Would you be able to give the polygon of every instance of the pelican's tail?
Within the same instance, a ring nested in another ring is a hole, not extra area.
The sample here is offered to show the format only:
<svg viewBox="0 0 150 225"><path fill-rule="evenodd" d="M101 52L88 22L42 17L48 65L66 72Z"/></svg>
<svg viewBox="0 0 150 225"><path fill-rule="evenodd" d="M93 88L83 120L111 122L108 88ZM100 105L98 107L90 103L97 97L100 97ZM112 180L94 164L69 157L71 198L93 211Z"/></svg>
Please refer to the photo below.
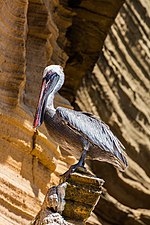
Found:
<svg viewBox="0 0 150 225"><path fill-rule="evenodd" d="M121 171L125 171L125 170L128 166L128 162L126 158L126 154L123 150L122 152L117 152L117 154L115 158L116 158L115 162L115 166Z"/></svg>

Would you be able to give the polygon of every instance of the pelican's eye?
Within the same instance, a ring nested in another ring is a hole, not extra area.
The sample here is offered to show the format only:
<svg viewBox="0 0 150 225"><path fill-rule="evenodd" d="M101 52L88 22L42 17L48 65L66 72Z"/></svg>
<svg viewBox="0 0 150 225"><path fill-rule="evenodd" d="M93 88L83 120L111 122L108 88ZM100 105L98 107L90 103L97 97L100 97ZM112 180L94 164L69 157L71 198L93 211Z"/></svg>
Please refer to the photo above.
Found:
<svg viewBox="0 0 150 225"><path fill-rule="evenodd" d="M45 84L44 95L46 95L48 93L52 92L54 89L58 81L60 76L55 72L51 71L49 71L43 79L43 81Z"/></svg>
<svg viewBox="0 0 150 225"><path fill-rule="evenodd" d="M57 75L57 73L55 72L49 71L51 72L48 72L44 78L47 84L50 80L51 82Z"/></svg>

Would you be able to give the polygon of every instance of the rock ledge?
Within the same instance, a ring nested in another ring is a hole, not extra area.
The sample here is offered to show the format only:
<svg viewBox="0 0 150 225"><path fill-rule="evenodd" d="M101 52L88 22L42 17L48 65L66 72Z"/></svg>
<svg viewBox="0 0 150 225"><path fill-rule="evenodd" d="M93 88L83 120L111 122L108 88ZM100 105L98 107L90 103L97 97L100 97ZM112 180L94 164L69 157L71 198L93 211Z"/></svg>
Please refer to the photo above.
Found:
<svg viewBox="0 0 150 225"><path fill-rule="evenodd" d="M42 207L40 211L34 220L30 225L50 224L54 224L69 225L78 223L79 224L83 224L87 220L98 201L102 192L102 188L104 181L96 177L89 175L85 174L75 173L70 176L70 177L67 181L56 186L51 187L48 191L45 197Z"/></svg>

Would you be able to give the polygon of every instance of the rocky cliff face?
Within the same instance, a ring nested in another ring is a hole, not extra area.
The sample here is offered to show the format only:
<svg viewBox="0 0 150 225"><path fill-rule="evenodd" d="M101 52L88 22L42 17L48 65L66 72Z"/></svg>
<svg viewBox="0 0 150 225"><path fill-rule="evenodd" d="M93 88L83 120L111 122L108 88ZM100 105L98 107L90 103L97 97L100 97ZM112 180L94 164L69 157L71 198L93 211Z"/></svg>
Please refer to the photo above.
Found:
<svg viewBox="0 0 150 225"><path fill-rule="evenodd" d="M104 196L99 203L92 218L88 223L99 224L98 219L103 224L149 224L148 212L149 206L149 165L148 161L149 155L149 91L149 64L150 56L149 45L150 4L148 0L128 1L124 5L115 21L102 49L103 43L108 31L124 1L120 0L114 1L104 1L43 0L9 0L5 1L0 0L0 65L1 123L0 132L1 140L0 163L1 170L0 177L1 182L0 189L0 209L1 213L0 224L27 224L36 214L39 210L48 186L58 183L58 176L66 170L67 166L75 161L74 156L68 156L65 151L60 149L51 142L44 126L40 128L39 135L35 135L32 128L33 116L36 107L43 69L48 64L60 64L65 67L66 82L62 91L62 95L72 102L76 99L76 104L80 109L90 111L100 116L112 129L122 141L126 147L129 160L129 167L125 174L118 173L112 166L92 161L91 166L97 175L106 180ZM56 105L64 105L71 107L68 101L58 95L55 100ZM80 87L81 80L85 76L83 80Z"/></svg>
<svg viewBox="0 0 150 225"><path fill-rule="evenodd" d="M112 166L96 162L92 162L92 166L95 173L100 176L106 181L105 186L107 191L103 199L99 203L95 211L98 216L103 220L105 220L110 224L148 224L149 207L150 197L150 182L149 178L150 170L150 165L148 161L150 157L150 110L149 106L150 100L150 82L149 78L150 68L150 44L149 39L150 29L150 15L148 10L150 3L143 1L127 1L122 8L113 25L105 41L103 49L99 59L94 68L93 73L88 74L84 79L78 93L76 102L82 110L89 110L93 113L98 115L109 125L125 146L128 157L129 166L124 174L119 173L112 168Z"/></svg>

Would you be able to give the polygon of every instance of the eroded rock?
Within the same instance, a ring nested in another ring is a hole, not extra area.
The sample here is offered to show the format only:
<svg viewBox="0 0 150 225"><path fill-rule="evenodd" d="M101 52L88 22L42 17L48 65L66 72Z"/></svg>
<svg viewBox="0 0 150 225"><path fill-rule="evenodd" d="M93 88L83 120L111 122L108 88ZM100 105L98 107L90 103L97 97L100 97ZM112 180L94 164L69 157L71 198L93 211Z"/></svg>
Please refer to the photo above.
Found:
<svg viewBox="0 0 150 225"><path fill-rule="evenodd" d="M90 176L86 174L72 173L66 183L62 183L58 186L54 186L48 190L47 194L46 194L44 202L40 211L32 224L35 225L55 223L58 224L85 224L85 222L88 218L95 207L99 199L102 192L102 188L104 181L96 177ZM71 220L71 223L67 222Z"/></svg>

